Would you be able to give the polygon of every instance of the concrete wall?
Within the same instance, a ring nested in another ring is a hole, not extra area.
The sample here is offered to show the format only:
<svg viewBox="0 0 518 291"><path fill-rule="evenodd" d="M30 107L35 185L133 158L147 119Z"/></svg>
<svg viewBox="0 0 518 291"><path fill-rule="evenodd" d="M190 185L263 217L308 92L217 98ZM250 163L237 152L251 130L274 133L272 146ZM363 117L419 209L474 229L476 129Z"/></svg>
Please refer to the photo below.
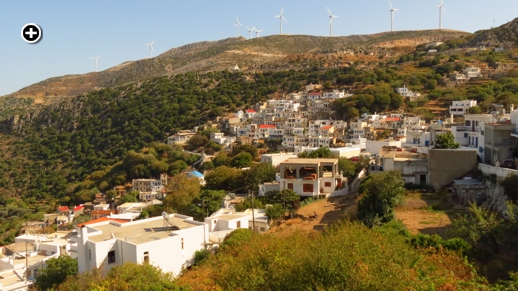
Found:
<svg viewBox="0 0 518 291"><path fill-rule="evenodd" d="M471 150L437 149L433 149L429 151L429 161L428 163L430 183L434 188L440 188L450 183L454 180L460 178L475 168L476 164L476 158L477 154L476 151Z"/></svg>
<svg viewBox="0 0 518 291"><path fill-rule="evenodd" d="M401 147L401 141L379 141L367 140L366 145L366 151L372 154L379 154L379 152L383 147L384 146L392 146Z"/></svg>
<svg viewBox="0 0 518 291"><path fill-rule="evenodd" d="M479 164L477 168L483 172L483 173L487 175L494 174L498 177L501 178L505 178L510 174L518 175L518 170L509 169L505 168L490 166L492 165L483 164Z"/></svg>

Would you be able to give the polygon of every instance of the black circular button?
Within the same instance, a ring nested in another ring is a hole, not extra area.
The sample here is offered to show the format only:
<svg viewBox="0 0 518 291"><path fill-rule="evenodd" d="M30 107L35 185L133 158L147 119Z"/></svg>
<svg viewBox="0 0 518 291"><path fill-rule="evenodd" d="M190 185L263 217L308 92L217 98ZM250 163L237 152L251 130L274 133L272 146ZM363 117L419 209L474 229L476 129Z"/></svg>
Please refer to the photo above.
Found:
<svg viewBox="0 0 518 291"><path fill-rule="evenodd" d="M37 43L42 37L42 29L36 24L32 23L28 23L23 27L21 31L21 35L25 42L32 44Z"/></svg>

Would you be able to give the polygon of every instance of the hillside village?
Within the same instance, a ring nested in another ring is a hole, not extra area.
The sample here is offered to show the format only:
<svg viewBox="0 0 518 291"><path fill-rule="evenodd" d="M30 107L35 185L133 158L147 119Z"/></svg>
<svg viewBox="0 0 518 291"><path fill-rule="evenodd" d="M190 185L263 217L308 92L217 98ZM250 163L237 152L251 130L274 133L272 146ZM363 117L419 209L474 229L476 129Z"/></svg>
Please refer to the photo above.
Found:
<svg viewBox="0 0 518 291"><path fill-rule="evenodd" d="M289 218L283 208L283 219L271 219L273 203L255 207L254 198L292 191L301 200L315 201L336 197L357 197L360 183L370 174L392 171L399 172L407 188L429 191L442 189L457 197L456 203L466 206L471 202L488 203L496 213L505 213L507 197L502 187L475 176L474 172L503 179L518 174L518 111L513 104L491 104L486 111L478 113L470 108L478 107L476 100L454 100L442 114L429 118L400 110L358 114L355 118L337 118L336 103L355 96L354 90L328 88L323 84L308 83L301 92L293 92L277 98L250 104L191 129L181 129L161 142L182 149L184 153L194 156L197 161L183 168L179 175L204 187L219 155L243 146L253 147L259 154L239 169L249 171L253 164L264 163L275 169L275 174L251 188L223 189L226 193L213 213L206 212L204 201L197 206L202 208L202 220L185 214L163 212L159 215L149 215L148 210L164 204L167 195L175 195L175 190L170 188L172 176L165 172L156 177L142 176L96 193L93 200L79 205L59 205L54 213L46 214L43 220L26 222L14 244L0 247L0 290L27 290L47 261L65 254L77 260L80 274L98 268L106 272L126 262L149 263L175 275L181 274L182 270L193 265L196 252L207 248L215 252L228 234L237 229L249 229L258 233L266 233L277 223L297 216L305 221L318 220L318 215L305 216L292 211ZM483 81L518 67L515 63L504 63L493 67L471 65L444 75L438 85L447 88ZM410 83L394 89L406 104L419 101L425 94L412 90ZM202 131L208 131L208 141L218 145L218 150L192 146L194 140L200 137ZM340 167L340 159L346 159L358 168L353 175L346 175ZM451 135L457 146L443 148L437 145L442 137ZM431 56L442 43L434 42L425 48ZM476 47L471 52L484 51L486 47ZM318 157L325 149L330 156ZM493 49L500 52L506 49L502 46Z"/></svg>

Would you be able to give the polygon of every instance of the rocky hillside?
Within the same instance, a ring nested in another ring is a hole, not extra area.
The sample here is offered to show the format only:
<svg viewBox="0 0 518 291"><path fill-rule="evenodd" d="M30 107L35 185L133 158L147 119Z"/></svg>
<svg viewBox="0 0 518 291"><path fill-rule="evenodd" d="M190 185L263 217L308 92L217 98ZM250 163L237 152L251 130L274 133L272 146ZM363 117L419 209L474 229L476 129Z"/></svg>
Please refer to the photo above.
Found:
<svg viewBox="0 0 518 291"><path fill-rule="evenodd" d="M477 31L474 35L473 39L463 45L467 47L486 46L494 47L504 45L518 45L518 18L515 18L514 20L498 27L486 30Z"/></svg>
<svg viewBox="0 0 518 291"><path fill-rule="evenodd" d="M158 76L171 75L193 71L203 72L228 69L232 68L237 64L242 70L266 70L303 69L316 65L311 61L318 59L323 55L327 57L334 56L329 64L318 63L322 66L345 66L359 59L369 61L368 55L373 59L383 56L394 56L401 52L400 48L413 48L417 45L433 41L443 41L469 34L465 32L449 30L424 30L420 31L408 31L388 32L369 35L355 35L340 37L324 37L300 35L275 35L247 40L242 37L210 42L206 41L186 45L172 49L154 58L126 62L101 72L96 72L80 75L67 75L48 79L24 88L11 95L18 97L28 97L36 99L36 103L46 103L56 97L76 96L94 89L114 86ZM294 62L294 58L300 61Z"/></svg>

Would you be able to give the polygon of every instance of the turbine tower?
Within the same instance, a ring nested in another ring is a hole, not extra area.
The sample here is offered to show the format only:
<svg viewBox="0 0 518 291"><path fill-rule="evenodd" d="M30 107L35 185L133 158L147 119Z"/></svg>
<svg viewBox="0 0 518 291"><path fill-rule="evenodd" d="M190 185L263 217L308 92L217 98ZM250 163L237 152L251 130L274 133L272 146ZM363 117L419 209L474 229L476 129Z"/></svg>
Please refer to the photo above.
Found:
<svg viewBox="0 0 518 291"><path fill-rule="evenodd" d="M99 56L95 58L91 57L92 60L95 60L95 72L98 72L97 68L98 66L98 59L101 57Z"/></svg>
<svg viewBox="0 0 518 291"><path fill-rule="evenodd" d="M390 13L391 11L391 31L393 31L393 24L394 16L394 12L400 10L398 9L393 8L392 4L391 4L390 0L389 0L389 4L391 8Z"/></svg>
<svg viewBox="0 0 518 291"><path fill-rule="evenodd" d="M438 4L439 12L439 30L443 29L442 28L442 12L444 11L445 15L446 13L446 9L445 11L443 0L441 0L441 4L439 6Z"/></svg>
<svg viewBox="0 0 518 291"><path fill-rule="evenodd" d="M332 19L338 17L337 15L333 15L327 6L328 13L329 11L329 15L330 23L329 21L330 27L330 36L332 36Z"/></svg>
<svg viewBox="0 0 518 291"><path fill-rule="evenodd" d="M153 41L149 44L144 44L150 47L150 58L152 58L153 46L154 41Z"/></svg>
<svg viewBox="0 0 518 291"><path fill-rule="evenodd" d="M249 33L249 39L251 39L252 33L252 31L256 30L255 29L255 27L251 28L246 27Z"/></svg>
<svg viewBox="0 0 518 291"><path fill-rule="evenodd" d="M243 26L239 21L237 15L236 17L236 24L233 26L237 27L237 37L239 37L239 26Z"/></svg>
<svg viewBox="0 0 518 291"><path fill-rule="evenodd" d="M287 20L284 18L283 13L283 7L281 7L281 10L280 15L275 16L275 18L279 18L280 20L280 33L282 36L282 20L284 20L287 24Z"/></svg>
<svg viewBox="0 0 518 291"><path fill-rule="evenodd" d="M258 30L254 27L252 28L255 30L256 36L255 35L256 38L259 37L259 33L264 29Z"/></svg>

